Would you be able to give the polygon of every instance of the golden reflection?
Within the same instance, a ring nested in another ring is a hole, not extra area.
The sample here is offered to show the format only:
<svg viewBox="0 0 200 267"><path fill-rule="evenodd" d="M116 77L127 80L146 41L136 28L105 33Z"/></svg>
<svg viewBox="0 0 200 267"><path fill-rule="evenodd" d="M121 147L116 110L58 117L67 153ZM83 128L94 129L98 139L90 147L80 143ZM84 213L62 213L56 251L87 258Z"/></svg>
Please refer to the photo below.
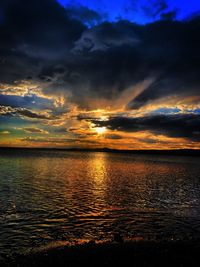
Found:
<svg viewBox="0 0 200 267"><path fill-rule="evenodd" d="M105 182L107 175L106 159L107 157L106 153L96 153L94 154L93 154L91 159L88 164L88 169L89 175L94 183L95 189L99 189L105 186Z"/></svg>

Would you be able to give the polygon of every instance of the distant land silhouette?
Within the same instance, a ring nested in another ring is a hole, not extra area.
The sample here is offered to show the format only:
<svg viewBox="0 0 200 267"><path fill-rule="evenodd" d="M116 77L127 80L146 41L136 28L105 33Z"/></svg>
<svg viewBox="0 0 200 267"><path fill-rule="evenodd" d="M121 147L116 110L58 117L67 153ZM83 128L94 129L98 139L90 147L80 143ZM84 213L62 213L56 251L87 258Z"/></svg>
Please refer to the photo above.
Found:
<svg viewBox="0 0 200 267"><path fill-rule="evenodd" d="M195 156L199 157L200 155L200 150L198 149L188 149L168 150L122 150L106 148L96 148L92 149L86 148L32 148L12 147L0 147L0 153L12 152L33 151L55 151L84 152L99 152L118 153L138 154L145 155L163 155L182 156Z"/></svg>

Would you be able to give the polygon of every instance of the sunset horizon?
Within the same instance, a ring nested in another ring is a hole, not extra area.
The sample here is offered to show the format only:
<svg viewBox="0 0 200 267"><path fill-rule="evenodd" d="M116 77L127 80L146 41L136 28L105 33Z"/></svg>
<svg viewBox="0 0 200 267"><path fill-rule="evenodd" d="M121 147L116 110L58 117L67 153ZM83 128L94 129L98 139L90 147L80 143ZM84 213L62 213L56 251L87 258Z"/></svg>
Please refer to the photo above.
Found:
<svg viewBox="0 0 200 267"><path fill-rule="evenodd" d="M197 267L200 261L200 55L200 0L0 0L0 267L37 267L41 266L56 267L127 267Z"/></svg>
<svg viewBox="0 0 200 267"><path fill-rule="evenodd" d="M152 1L140 0L133 11L128 0L104 4L106 15L102 10L102 6L92 1L84 1L78 2L48 0L28 2L18 1L2 1L1 6L2 13L1 20L1 37L2 41L0 55L1 60L0 81L0 146L16 147L101 148L106 147L112 149L200 149L200 132L198 127L200 120L199 71L199 57L198 48L200 44L200 40L196 33L200 27L200 22L198 12L198 4L194 1L193 10L184 4L180 5L179 0L174 5L169 1ZM120 17L114 15L121 10ZM15 16L14 10L18 12L19 16ZM134 14L131 18L131 9Z"/></svg>

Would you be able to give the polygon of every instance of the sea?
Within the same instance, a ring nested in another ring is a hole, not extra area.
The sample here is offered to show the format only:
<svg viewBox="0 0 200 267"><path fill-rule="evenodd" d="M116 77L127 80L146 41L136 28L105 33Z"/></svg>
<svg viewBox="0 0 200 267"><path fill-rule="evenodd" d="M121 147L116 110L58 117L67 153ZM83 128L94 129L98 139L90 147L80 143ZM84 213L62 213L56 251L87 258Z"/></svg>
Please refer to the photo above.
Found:
<svg viewBox="0 0 200 267"><path fill-rule="evenodd" d="M6 256L21 253L28 253L33 250L55 245L61 243L74 244L82 242L110 242L116 234L122 236L124 240L157 240L195 240L200 238L200 162L198 157L165 155L140 155L129 153L96 152L45 150L9 150L0 151L0 256Z"/></svg>

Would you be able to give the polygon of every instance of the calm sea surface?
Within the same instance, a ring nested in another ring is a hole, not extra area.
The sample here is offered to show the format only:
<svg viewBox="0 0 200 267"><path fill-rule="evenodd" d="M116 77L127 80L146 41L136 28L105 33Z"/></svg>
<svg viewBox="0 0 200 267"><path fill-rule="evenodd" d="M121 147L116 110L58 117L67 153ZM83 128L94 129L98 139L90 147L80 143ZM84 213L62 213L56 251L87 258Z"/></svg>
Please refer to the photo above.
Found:
<svg viewBox="0 0 200 267"><path fill-rule="evenodd" d="M36 247L52 244L61 241L77 242L83 240L91 240L102 241L112 239L113 233L120 232L125 238L150 240L189 239L200 238L200 163L199 158L187 157L139 155L107 153L96 153L53 151L22 151L20 152L0 152L0 253L4 255L16 252L24 252Z"/></svg>

